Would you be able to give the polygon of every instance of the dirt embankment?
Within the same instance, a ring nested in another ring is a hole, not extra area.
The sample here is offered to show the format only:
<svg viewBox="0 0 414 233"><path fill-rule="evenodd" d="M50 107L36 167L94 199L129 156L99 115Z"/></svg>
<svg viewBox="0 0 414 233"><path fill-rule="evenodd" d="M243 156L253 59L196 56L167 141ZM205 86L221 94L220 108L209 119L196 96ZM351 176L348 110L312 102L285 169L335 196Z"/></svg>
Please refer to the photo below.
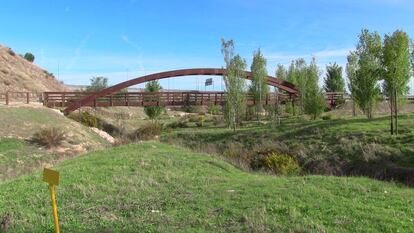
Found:
<svg viewBox="0 0 414 233"><path fill-rule="evenodd" d="M25 59L11 49L0 44L0 93L8 91L17 92L33 92L56 91L66 91L69 89L57 80L52 74Z"/></svg>

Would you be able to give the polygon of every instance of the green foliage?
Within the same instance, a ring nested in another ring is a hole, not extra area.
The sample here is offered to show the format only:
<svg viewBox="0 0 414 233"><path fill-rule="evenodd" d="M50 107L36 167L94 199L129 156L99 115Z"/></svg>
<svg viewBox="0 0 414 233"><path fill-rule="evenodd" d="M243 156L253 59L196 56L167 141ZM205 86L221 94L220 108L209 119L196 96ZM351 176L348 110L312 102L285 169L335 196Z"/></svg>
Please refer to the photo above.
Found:
<svg viewBox="0 0 414 233"><path fill-rule="evenodd" d="M246 61L238 55L233 57L234 49L233 40L227 41L222 39L222 53L224 57L226 64L227 73L224 79L227 95L226 103L225 108L225 119L228 126L234 130L236 130L237 126L241 124L242 117L244 113L246 105L245 99L246 89L245 77Z"/></svg>
<svg viewBox="0 0 414 233"><path fill-rule="evenodd" d="M146 114L150 120L157 120L161 115L164 111L164 107L158 106L148 106L144 108L145 115ZM153 81L147 82L145 86L145 91L148 92L159 92L162 88L157 79ZM158 102L158 96L153 96L155 97L150 97L151 99L146 101Z"/></svg>
<svg viewBox="0 0 414 233"><path fill-rule="evenodd" d="M180 119L180 120L169 123L166 127L169 128L173 129L180 128L187 128L188 126L187 121L182 119Z"/></svg>
<svg viewBox="0 0 414 233"><path fill-rule="evenodd" d="M53 127L53 128L42 129L34 134L32 138L33 142L45 147L50 148L58 146L60 146L63 142L65 138L65 134L62 130Z"/></svg>
<svg viewBox="0 0 414 233"><path fill-rule="evenodd" d="M398 30L391 35L386 35L384 39L384 44L382 57L383 75L384 79L383 86L383 90L386 96L389 97L390 102L391 122L391 134L398 133L398 105L404 95L408 93L409 88L408 85L411 75L410 50L410 39L406 32Z"/></svg>
<svg viewBox="0 0 414 233"><path fill-rule="evenodd" d="M288 72L285 67L281 64L278 64L276 70L276 74L275 72L276 77L283 80L287 80L288 76Z"/></svg>
<svg viewBox="0 0 414 233"><path fill-rule="evenodd" d="M209 105L208 109L208 113L212 115L220 115L221 113L221 106L219 105Z"/></svg>
<svg viewBox="0 0 414 233"><path fill-rule="evenodd" d="M131 138L134 140L151 140L157 138L162 132L162 126L160 123L156 122L149 122L142 126L134 132L132 133Z"/></svg>
<svg viewBox="0 0 414 233"><path fill-rule="evenodd" d="M278 175L298 175L300 172L300 168L299 164L296 159L289 155L283 154L276 152L272 152L271 154L265 157L265 163L266 167L274 173Z"/></svg>
<svg viewBox="0 0 414 233"><path fill-rule="evenodd" d="M182 109L184 112L191 113L201 113L203 112L203 108L201 106L197 105L184 105L183 107L182 105Z"/></svg>
<svg viewBox="0 0 414 233"><path fill-rule="evenodd" d="M320 118L322 118L322 120L331 120L332 119L332 115L326 114L328 115L324 115Z"/></svg>
<svg viewBox="0 0 414 233"><path fill-rule="evenodd" d="M326 92L344 92L345 90L345 84L344 80L342 76L342 67L335 63L333 64L329 64L326 68L327 73L324 81L325 83L324 88Z"/></svg>
<svg viewBox="0 0 414 233"><path fill-rule="evenodd" d="M28 52L24 54L24 59L25 59L30 62L33 63L35 59L35 57L32 53Z"/></svg>
<svg viewBox="0 0 414 233"><path fill-rule="evenodd" d="M203 127L204 125L204 121L205 123L206 119L204 115L199 115L197 120L196 122L196 126L199 127Z"/></svg>
<svg viewBox="0 0 414 233"><path fill-rule="evenodd" d="M315 119L322 114L326 107L326 104L324 96L318 85L319 75L319 71L314 58L310 65L307 69L307 73L306 82L303 90L305 90L302 96L304 112L307 114L311 115L312 119Z"/></svg>
<svg viewBox="0 0 414 233"><path fill-rule="evenodd" d="M252 80L250 89L253 95L253 97L256 103L256 106L255 111L258 117L258 113L262 111L263 109L263 104L260 102L265 99L269 91L269 88L266 82L267 80L267 73L266 64L267 62L260 50L256 51L258 52L254 52L253 57L253 61L251 65Z"/></svg>
<svg viewBox="0 0 414 233"><path fill-rule="evenodd" d="M90 79L90 85L86 88L86 92L98 92L108 87L108 79L105 77L94 77Z"/></svg>
<svg viewBox="0 0 414 233"><path fill-rule="evenodd" d="M86 111L81 111L83 112L73 112L68 115L69 118L81 123L86 126L91 127L98 128L99 126L99 120L97 117Z"/></svg>
<svg viewBox="0 0 414 233"><path fill-rule="evenodd" d="M296 105L291 101L290 101L285 104L285 112L291 114L292 116L296 116L299 112L298 106Z"/></svg>
<svg viewBox="0 0 414 233"><path fill-rule="evenodd" d="M148 106L144 108L144 111L146 115L147 115L149 119L154 120L158 119L161 114L162 114L164 110L163 107L159 106Z"/></svg>
<svg viewBox="0 0 414 233"><path fill-rule="evenodd" d="M380 89L378 83L381 77L381 61L382 45L381 38L377 32L371 33L366 29L364 29L359 36L359 41L354 55L351 55L350 59L356 59L355 64L352 64L353 68L356 68L354 77L352 77L351 88L353 98L355 102L370 120L372 117L372 112L380 97Z"/></svg>

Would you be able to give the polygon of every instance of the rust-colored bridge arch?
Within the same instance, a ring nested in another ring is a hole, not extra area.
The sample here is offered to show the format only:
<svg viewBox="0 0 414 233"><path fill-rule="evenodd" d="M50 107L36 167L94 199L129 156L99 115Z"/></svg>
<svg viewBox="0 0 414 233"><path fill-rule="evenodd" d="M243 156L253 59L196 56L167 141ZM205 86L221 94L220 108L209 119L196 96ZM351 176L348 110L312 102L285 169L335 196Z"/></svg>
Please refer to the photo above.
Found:
<svg viewBox="0 0 414 233"><path fill-rule="evenodd" d="M206 75L222 76L226 74L226 69L208 68L197 68L193 69L186 69L163 72L147 75L126 81L110 87L86 97L78 101L72 103L63 111L67 114L75 110L92 102L96 99L119 91L125 88L142 83L150 81L168 78L183 76ZM267 84L278 88L292 95L296 95L298 91L294 85L290 83L280 79L268 75ZM245 77L251 80L252 76L251 72L245 71Z"/></svg>

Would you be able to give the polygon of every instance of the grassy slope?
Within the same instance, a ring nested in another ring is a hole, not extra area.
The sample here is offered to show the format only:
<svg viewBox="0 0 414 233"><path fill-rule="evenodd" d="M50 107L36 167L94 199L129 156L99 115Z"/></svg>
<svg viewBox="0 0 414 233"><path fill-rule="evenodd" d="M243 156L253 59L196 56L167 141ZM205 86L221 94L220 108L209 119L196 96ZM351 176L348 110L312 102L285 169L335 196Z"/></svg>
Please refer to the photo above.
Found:
<svg viewBox="0 0 414 233"><path fill-rule="evenodd" d="M142 144L130 145L93 153L64 162L55 168L61 172L61 184L58 188L58 201L62 232L101 232L105 230L117 232L174 232L178 230L182 232L209 231L215 232L252 231L332 232L414 232L414 190L396 185L363 178L347 178L312 176L284 178L245 173L212 156L197 154L160 143L147 142ZM43 232L52 229L51 213L47 185L41 181L40 173L35 173L0 185L0 215L11 212L13 221L11 232Z"/></svg>
<svg viewBox="0 0 414 233"><path fill-rule="evenodd" d="M402 166L414 167L414 132L412 128L414 124L414 115L400 116L399 122L400 136L390 136L388 117L381 117L371 120L363 118L354 118L336 119L324 121L320 120L311 121L299 119L283 119L282 124L273 128L268 125L246 127L234 132L228 129L215 127L180 129L164 135L162 140L178 143L193 148L202 150L209 146L219 148L218 153L223 152L230 143L236 143L239 147L250 148L256 145L271 145L281 144L293 154L299 156L304 163L319 160L334 160L350 162L357 161L373 162L385 159Z"/></svg>
<svg viewBox="0 0 414 233"><path fill-rule="evenodd" d="M45 164L50 164L66 156L84 152L86 150L92 150L102 148L109 144L90 129L82 125L56 113L49 109L44 108L22 107L10 107L0 106L0 121L3 125L0 128L0 182L6 179L25 174L38 168ZM34 134L42 128L48 128L50 127L57 127L63 130L67 136L67 141L66 145L68 149L64 153L49 151L38 147L27 142Z"/></svg>

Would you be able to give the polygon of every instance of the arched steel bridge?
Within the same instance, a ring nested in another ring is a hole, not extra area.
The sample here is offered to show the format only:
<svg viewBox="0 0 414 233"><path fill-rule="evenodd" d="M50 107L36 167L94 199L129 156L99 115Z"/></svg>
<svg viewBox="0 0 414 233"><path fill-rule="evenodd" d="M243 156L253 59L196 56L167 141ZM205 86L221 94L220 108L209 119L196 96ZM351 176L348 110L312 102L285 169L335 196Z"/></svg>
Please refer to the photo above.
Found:
<svg viewBox="0 0 414 233"><path fill-rule="evenodd" d="M89 105L95 101L99 98L110 95L114 93L118 92L125 88L145 82L169 78L184 76L204 75L208 75L221 76L226 75L226 69L208 68L197 68L193 69L186 69L163 72L147 75L126 81L110 87L96 93L94 93L83 98L69 103L64 111L65 115L83 106ZM281 90L287 93L291 97L295 97L298 92L297 88L292 84L276 77L268 76L266 82L268 85L276 87ZM245 78L252 80L252 73L245 70Z"/></svg>

